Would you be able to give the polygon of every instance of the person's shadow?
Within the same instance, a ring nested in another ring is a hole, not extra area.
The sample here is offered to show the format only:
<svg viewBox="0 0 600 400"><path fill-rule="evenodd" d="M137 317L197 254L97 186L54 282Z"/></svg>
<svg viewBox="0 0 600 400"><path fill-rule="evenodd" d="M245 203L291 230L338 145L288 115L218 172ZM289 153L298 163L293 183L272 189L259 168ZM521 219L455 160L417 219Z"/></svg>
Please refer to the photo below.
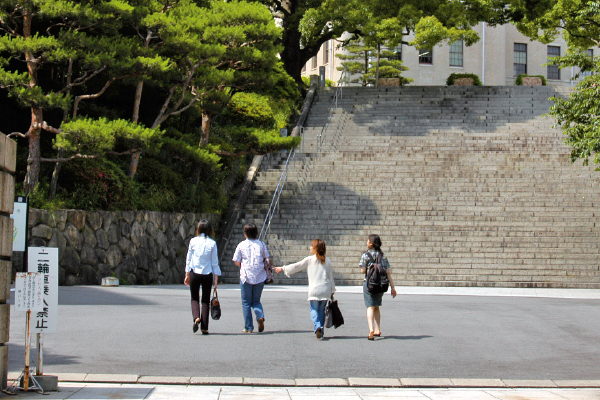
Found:
<svg viewBox="0 0 600 400"><path fill-rule="evenodd" d="M374 339L376 341L389 339L398 340L418 340L430 338L434 336L428 335L421 335L403 336L389 335L385 335ZM328 336L323 338L323 340L336 340L359 339L363 339L367 336Z"/></svg>

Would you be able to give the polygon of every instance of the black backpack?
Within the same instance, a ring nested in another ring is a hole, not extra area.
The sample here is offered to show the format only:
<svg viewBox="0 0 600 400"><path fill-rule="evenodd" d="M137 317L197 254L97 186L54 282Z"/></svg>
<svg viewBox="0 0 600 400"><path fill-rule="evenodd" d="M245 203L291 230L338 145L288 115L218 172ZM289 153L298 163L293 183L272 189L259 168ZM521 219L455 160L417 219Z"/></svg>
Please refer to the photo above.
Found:
<svg viewBox="0 0 600 400"><path fill-rule="evenodd" d="M383 293L387 292L389 285L389 280L386 272L382 265L382 258L383 254L381 252L377 252L377 258L375 261L368 251L364 253L368 256L371 263L367 270L366 277L367 288L368 292L374 294Z"/></svg>

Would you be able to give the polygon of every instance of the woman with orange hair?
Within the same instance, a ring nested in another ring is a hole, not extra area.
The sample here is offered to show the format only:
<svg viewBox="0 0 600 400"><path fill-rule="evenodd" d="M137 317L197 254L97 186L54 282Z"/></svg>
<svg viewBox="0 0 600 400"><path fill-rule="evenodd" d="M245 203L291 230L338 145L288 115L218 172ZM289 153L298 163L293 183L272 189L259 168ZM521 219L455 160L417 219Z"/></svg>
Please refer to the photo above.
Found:
<svg viewBox="0 0 600 400"><path fill-rule="evenodd" d="M308 300L310 303L310 313L317 339L321 339L324 334L325 309L328 301L335 292L335 285L333 277L332 267L330 259L326 257L326 247L325 242L319 239L316 239L311 242L310 251L311 255L296 263L274 268L274 271L278 273L282 271L289 277L291 275L300 271L306 270L308 277Z"/></svg>

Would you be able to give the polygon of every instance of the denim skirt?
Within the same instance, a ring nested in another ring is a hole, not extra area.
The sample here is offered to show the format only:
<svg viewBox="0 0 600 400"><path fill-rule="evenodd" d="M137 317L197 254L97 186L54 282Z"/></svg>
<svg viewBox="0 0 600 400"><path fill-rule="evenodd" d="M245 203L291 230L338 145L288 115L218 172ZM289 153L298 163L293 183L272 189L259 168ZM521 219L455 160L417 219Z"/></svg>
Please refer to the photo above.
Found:
<svg viewBox="0 0 600 400"><path fill-rule="evenodd" d="M379 293L375 294L371 293L367 290L367 286L366 279L363 284L363 291L365 306L368 307L378 307L382 305L382 301L383 293Z"/></svg>

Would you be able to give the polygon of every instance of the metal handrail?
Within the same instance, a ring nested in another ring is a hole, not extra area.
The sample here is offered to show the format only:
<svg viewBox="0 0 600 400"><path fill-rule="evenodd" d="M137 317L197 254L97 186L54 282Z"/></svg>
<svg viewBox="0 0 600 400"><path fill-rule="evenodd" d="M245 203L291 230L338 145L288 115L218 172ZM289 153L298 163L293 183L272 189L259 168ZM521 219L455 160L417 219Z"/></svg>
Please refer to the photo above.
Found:
<svg viewBox="0 0 600 400"><path fill-rule="evenodd" d="M270 205L265 218L265 222L264 222L259 235L259 240L263 241L267 235L270 228L272 218L278 206L281 193L287 180L287 176L289 171L290 161L294 159L295 153L295 149L292 149L288 155L285 165L276 188Z"/></svg>
<svg viewBox="0 0 600 400"><path fill-rule="evenodd" d="M348 78L347 77L348 70L344 67L341 74L339 79L334 97L331 102L335 104L336 111L338 107L338 98L341 99L343 94L342 91L343 85ZM317 152L321 152L322 146L324 142L325 138L325 133L327 128L330 123L330 120L332 112L332 108L330 107L326 123L322 129L321 133L317 135Z"/></svg>
<svg viewBox="0 0 600 400"><path fill-rule="evenodd" d="M295 149L292 149L288 155L285 165L276 188L259 235L259 240L264 241L269 231L272 219L279 204L280 197L285 185L291 163L295 155ZM344 68L340 77L334 98L335 104L337 109L337 99L342 97L342 83L347 79L345 76L347 72L347 68ZM303 130L303 124L309 109L312 102L312 96L307 107L305 104L303 112L304 117L301 117L295 130L302 132Z"/></svg>

